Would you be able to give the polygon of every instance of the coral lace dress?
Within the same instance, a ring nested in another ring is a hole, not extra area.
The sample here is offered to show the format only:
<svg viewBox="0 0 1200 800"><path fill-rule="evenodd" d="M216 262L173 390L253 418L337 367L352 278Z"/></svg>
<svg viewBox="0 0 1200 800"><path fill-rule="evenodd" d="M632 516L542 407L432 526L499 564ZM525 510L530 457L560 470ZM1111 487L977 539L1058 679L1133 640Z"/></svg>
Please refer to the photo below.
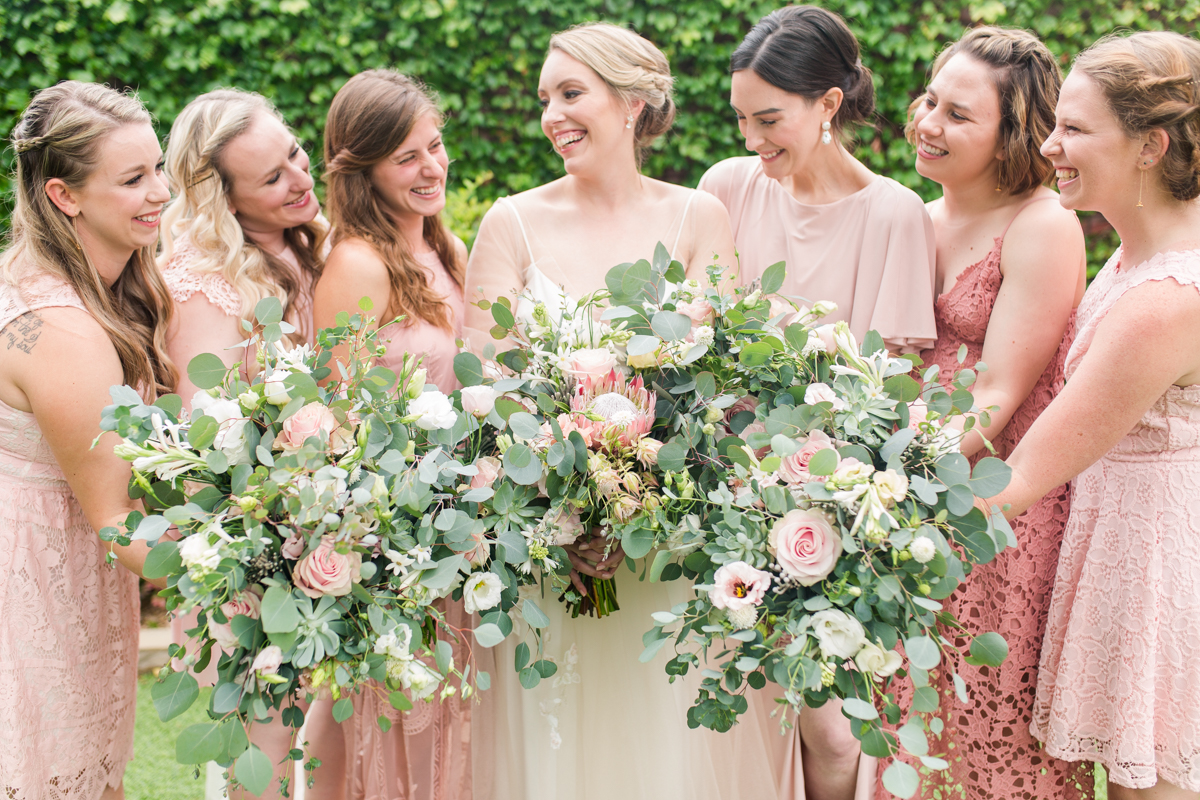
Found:
<svg viewBox="0 0 1200 800"><path fill-rule="evenodd" d="M105 547L85 517L32 414L0 403L0 796L6 800L97 800L107 786L118 786L133 752L139 617L137 577L123 567L105 565ZM22 281L21 289L0 281L0 331L29 312L52 307L85 308L73 290L60 280L44 275Z"/></svg>

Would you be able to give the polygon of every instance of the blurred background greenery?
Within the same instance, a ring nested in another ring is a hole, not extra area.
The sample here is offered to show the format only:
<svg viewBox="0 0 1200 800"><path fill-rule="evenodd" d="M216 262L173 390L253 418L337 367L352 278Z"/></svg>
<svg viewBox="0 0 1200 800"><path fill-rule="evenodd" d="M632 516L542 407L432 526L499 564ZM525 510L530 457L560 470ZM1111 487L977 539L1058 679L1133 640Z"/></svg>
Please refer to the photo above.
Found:
<svg viewBox="0 0 1200 800"><path fill-rule="evenodd" d="M455 161L448 214L455 230L469 241L490 200L560 176L561 162L541 136L535 86L548 36L573 24L598 19L627 24L660 46L670 59L677 82L680 113L673 132L655 147L644 169L651 176L693 185L712 162L745 152L728 101L728 59L732 49L758 18L783 4L759 0L453 0L4 0L0 7L0 135L6 137L34 91L69 77L136 89L156 117L163 137L179 110L197 94L224 85L259 91L272 99L308 145L318 175L323 123L331 97L350 76L366 68L391 66L418 77L439 92L447 114L446 139ZM902 131L907 105L921 90L933 57L968 26L989 23L1029 28L1044 39L1066 68L1077 51L1115 28L1196 30L1199 0L829 0L821 4L845 16L863 44L863 61L875 74L879 115L874 126L859 131L857 154L869 165L932 198L938 187L918 177ZM1094 270L1116 244L1102 219L1086 219ZM6 226L10 197L11 150L0 157L0 230Z"/></svg>

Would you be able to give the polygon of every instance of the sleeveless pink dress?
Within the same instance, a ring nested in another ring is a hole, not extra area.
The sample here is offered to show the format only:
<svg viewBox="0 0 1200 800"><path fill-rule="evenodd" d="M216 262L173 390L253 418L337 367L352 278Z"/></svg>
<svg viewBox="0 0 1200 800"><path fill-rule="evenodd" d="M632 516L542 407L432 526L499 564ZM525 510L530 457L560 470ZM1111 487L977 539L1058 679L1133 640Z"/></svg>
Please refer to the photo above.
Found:
<svg viewBox="0 0 1200 800"><path fill-rule="evenodd" d="M1161 778L1188 791L1200 791L1200 385L1170 388L1115 447L1075 479L1070 520L1065 533L1043 650L1032 729L1050 753L1065 760L1102 762L1111 781L1130 788L1148 788ZM1121 267L1119 249L1092 283L1079 308L1080 331L1065 364L1068 379L1084 358L1107 313L1127 291L1149 281L1170 280L1200 289L1200 250L1159 253L1141 264Z"/></svg>
<svg viewBox="0 0 1200 800"><path fill-rule="evenodd" d="M1009 657L999 669L959 663L955 666L969 687L970 699L966 705L957 699L949 673L931 674L931 682L941 693L939 713L946 725L941 737L931 736L931 753L948 759L948 770L924 773L918 798L996 798L1032 800L1091 797L1093 781L1091 765L1072 764L1048 756L1029 732L1039 660L1062 537L1070 509L1071 487L1065 484L1054 489L1011 523L1020 546L998 556L992 563L975 568L964 585L943 604L971 633L1000 632L1010 647ZM964 269L953 286L935 301L937 340L934 347L921 353L925 368L938 363L941 382L948 385L960 366L956 357L961 344L968 346L963 366L972 366L981 359L987 328L1003 279L1000 267L1004 233L982 260ZM993 442L999 458L1007 459L1028 429L1064 386L1064 361L1076 333L1074 312L1059 347L1031 392ZM912 700L912 686L907 680L893 684L906 704ZM970 460L974 463L989 454L985 450ZM879 797L891 797L879 782Z"/></svg>
<svg viewBox="0 0 1200 800"><path fill-rule="evenodd" d="M0 403L0 576L0 797L13 800L96 800L106 787L120 784L133 751L139 624L138 579L123 567L105 565L105 547L85 517L32 414ZM27 312L54 307L85 308L71 287L63 281L44 275L23 279L20 289L0 281L0 330Z"/></svg>
<svg viewBox="0 0 1200 800"><path fill-rule="evenodd" d="M470 728L472 699L465 701L457 694L440 702L416 702L411 712L396 712L381 693L368 689L354 696L355 714L342 725L346 745L348 777L347 797L353 800L469 800L472 796L472 772ZM428 381L447 394L460 387L453 373L453 357L458 351L455 341L461 333L465 305L463 289L456 283L435 252L416 256L425 269L433 292L442 296L452 313L453 333L416 319L409 326L389 325L379 339L388 349L376 363L397 372L405 353L423 354ZM475 625L461 603L445 599L439 604L459 641L454 648L454 661L460 669L469 659L466 637ZM393 723L388 733L381 732L376 719L384 715Z"/></svg>

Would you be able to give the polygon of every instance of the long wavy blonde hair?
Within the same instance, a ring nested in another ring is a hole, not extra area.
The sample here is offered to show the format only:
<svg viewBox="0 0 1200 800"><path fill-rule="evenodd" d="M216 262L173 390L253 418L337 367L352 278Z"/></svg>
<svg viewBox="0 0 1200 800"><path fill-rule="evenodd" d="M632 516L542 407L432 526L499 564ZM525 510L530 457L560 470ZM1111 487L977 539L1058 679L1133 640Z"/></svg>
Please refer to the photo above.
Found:
<svg viewBox="0 0 1200 800"><path fill-rule="evenodd" d="M433 98L418 82L393 70L374 69L355 75L338 91L330 107L325 128L326 206L334 229L333 244L349 238L361 238L374 248L386 266L389 280L389 301L381 320L389 320L404 314L408 325L418 318L453 333L452 312L430 285L425 272L385 208L369 177L370 168L388 158L405 140L422 117L432 116L441 124L441 115ZM456 251L454 240L438 214L424 218L423 235L460 288L465 281L465 267Z"/></svg>
<svg viewBox="0 0 1200 800"><path fill-rule="evenodd" d="M276 297L284 306L286 319L296 325L296 298L302 293L310 293L323 264L322 249L328 231L320 218L286 230L283 237L301 266L301 281L297 281L292 269L280 258L268 252L244 234L243 229L229 209L228 194L232 181L223 169L221 157L228 143L246 131L259 114L268 114L283 122L282 116L267 99L258 94L234 89L220 89L201 95L187 105L173 123L167 145L165 170L174 198L163 214L161 266L170 260L180 238L186 236L200 256L188 268L198 274L219 274L233 287L241 301L240 318L253 322L254 306L264 297Z"/></svg>
<svg viewBox="0 0 1200 800"><path fill-rule="evenodd" d="M126 384L155 389L157 394L172 392L178 375L166 351L165 340L172 309L171 298L154 261L153 246L135 250L117 281L110 288L90 260L69 217L50 200L44 188L49 180L59 178L71 189L82 187L97 167L100 145L107 135L125 125L150 124L151 117L136 96L118 92L106 86L69 80L37 93L13 130L11 141L16 154L15 201L7 250L0 256L0 273L11 285L18 285L30 267L63 279L72 286L88 312L101 325L118 354Z"/></svg>

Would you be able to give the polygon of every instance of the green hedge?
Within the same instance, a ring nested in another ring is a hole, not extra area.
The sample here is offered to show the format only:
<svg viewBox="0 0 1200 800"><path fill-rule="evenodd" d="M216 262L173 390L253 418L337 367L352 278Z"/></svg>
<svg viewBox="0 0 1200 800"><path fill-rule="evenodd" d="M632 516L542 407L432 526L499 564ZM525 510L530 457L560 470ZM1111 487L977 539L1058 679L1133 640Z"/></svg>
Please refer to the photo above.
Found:
<svg viewBox="0 0 1200 800"><path fill-rule="evenodd" d="M680 112L673 134L651 153L647 174L693 185L710 163L745 152L728 102L728 58L734 46L758 18L781 4L759 0L671 0L667 2L510 0L5 0L0 5L1 135L6 136L33 91L66 78L136 87L165 134L176 114L193 96L216 87L232 85L261 92L272 98L317 156L326 109L334 93L350 76L365 68L392 66L419 77L439 91L448 114L446 134L458 179L478 179L489 171L496 177L476 189L481 200L529 188L561 174L560 162L541 135L535 91L537 74L548 38L555 31L583 21L601 19L628 24L663 48L677 77ZM1026 0L830 0L827 7L845 16L863 43L863 62L875 72L880 116L878 128L861 132L859 153L870 166L930 196L937 188L914 173L912 153L901 135L905 108L923 85L929 64L941 47L973 23L993 23L1032 28L1067 65L1075 52L1116 27L1193 31L1200 16L1200 0L1072 0L1063 3ZM0 195L7 199L9 183L0 177ZM11 152L0 166L11 170Z"/></svg>

